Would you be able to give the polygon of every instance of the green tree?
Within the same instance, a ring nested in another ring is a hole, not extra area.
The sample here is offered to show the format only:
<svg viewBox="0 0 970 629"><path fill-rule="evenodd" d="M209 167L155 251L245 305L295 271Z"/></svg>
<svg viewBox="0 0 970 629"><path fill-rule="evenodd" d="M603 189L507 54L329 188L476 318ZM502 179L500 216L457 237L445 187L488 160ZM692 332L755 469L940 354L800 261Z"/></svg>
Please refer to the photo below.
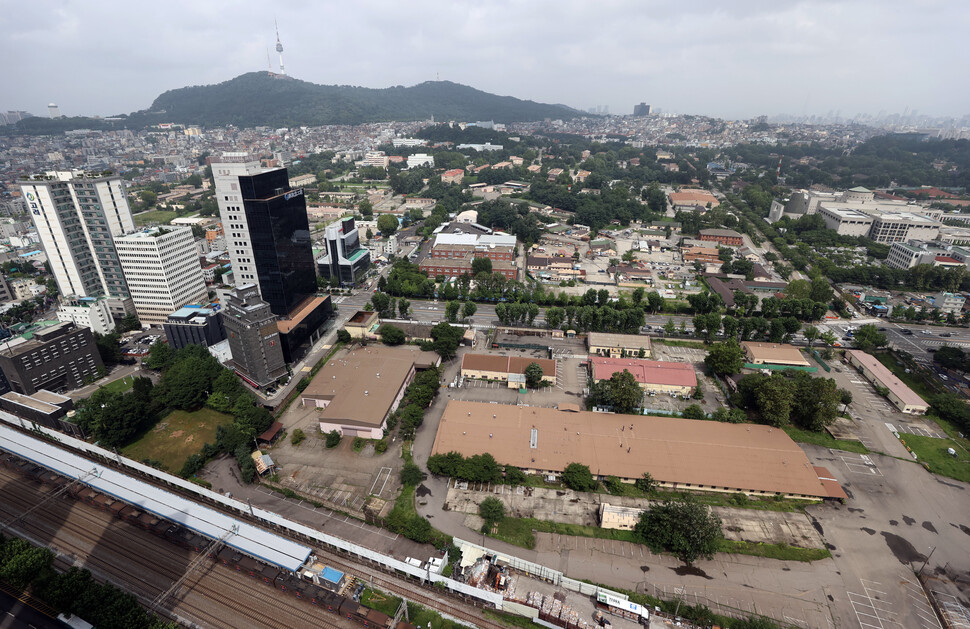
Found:
<svg viewBox="0 0 970 629"><path fill-rule="evenodd" d="M397 230L399 225L398 219L392 214L381 214L377 220L377 226L383 236L387 237L394 234Z"/></svg>
<svg viewBox="0 0 970 629"><path fill-rule="evenodd" d="M512 466L506 466L505 471L505 482L510 485L515 486L523 485L527 479L526 474L519 468Z"/></svg>
<svg viewBox="0 0 970 629"><path fill-rule="evenodd" d="M461 302L457 301L449 301L446 305L446 316L449 322L453 323L457 322L458 317L462 304Z"/></svg>
<svg viewBox="0 0 970 629"><path fill-rule="evenodd" d="M684 417L690 419L698 419L698 420L706 418L706 414L701 406L697 404L691 404L684 409L683 414Z"/></svg>
<svg viewBox="0 0 970 629"><path fill-rule="evenodd" d="M416 486L426 478L425 473L415 464L411 462L406 462L402 468L400 474L400 478L403 485L408 486Z"/></svg>
<svg viewBox="0 0 970 629"><path fill-rule="evenodd" d="M644 472L642 476L636 480L634 484L637 489L645 493L651 493L656 487L656 482L649 472Z"/></svg>
<svg viewBox="0 0 970 629"><path fill-rule="evenodd" d="M389 324L385 324L380 327L379 332L382 342L387 345L401 345L405 343L406 339L406 335L402 329Z"/></svg>
<svg viewBox="0 0 970 629"><path fill-rule="evenodd" d="M610 475L604 481L604 485L608 492L613 495L623 495L625 492L625 484L616 476Z"/></svg>
<svg viewBox="0 0 970 629"><path fill-rule="evenodd" d="M336 430L331 431L326 433L326 438L325 442L326 448L330 449L334 448L339 445L341 440L342 436L340 432Z"/></svg>
<svg viewBox="0 0 970 629"><path fill-rule="evenodd" d="M369 218L373 216L373 206L369 200L365 199L358 204L358 210L364 218Z"/></svg>
<svg viewBox="0 0 970 629"><path fill-rule="evenodd" d="M159 371L164 371L170 366L174 356L174 352L167 342L159 340L152 344L150 348L148 357L144 362L145 366L151 369Z"/></svg>
<svg viewBox="0 0 970 629"><path fill-rule="evenodd" d="M576 491L593 491L596 487L596 482L588 466L577 463L570 463L565 468L561 475L561 480L567 487Z"/></svg>
<svg viewBox="0 0 970 629"><path fill-rule="evenodd" d="M809 347L811 347L815 340L819 338L820 334L820 330L814 326L807 326L802 332L803 335L809 343Z"/></svg>
<svg viewBox="0 0 970 629"><path fill-rule="evenodd" d="M472 275L477 277L478 273L492 273L492 260L486 257L477 257L472 260L471 270L472 268Z"/></svg>
<svg viewBox="0 0 970 629"><path fill-rule="evenodd" d="M23 589L33 582L43 573L49 570L54 558L54 553L48 549L33 546L24 542L25 547L11 557L0 568L0 578L16 588ZM14 541L19 542L23 540L9 540L8 544Z"/></svg>
<svg viewBox="0 0 970 629"><path fill-rule="evenodd" d="M402 298L398 300L398 309L400 313L400 317L403 319L408 319L410 312L410 302L406 299L402 297Z"/></svg>
<svg viewBox="0 0 970 629"><path fill-rule="evenodd" d="M835 421L842 395L834 380L827 378L820 378L812 377L802 371L795 376L795 387L791 415L793 423L807 430L819 432Z"/></svg>
<svg viewBox="0 0 970 629"><path fill-rule="evenodd" d="M666 500L661 504L652 506L642 513L634 529L634 535L655 552L671 552L689 567L699 558L713 558L723 536L721 519L705 505L698 503L692 496L688 495L679 500Z"/></svg>
<svg viewBox="0 0 970 629"><path fill-rule="evenodd" d="M676 327L671 316L664 325L664 331L667 336L673 336L676 330Z"/></svg>
<svg viewBox="0 0 970 629"><path fill-rule="evenodd" d="M614 373L608 380L597 382L591 387L589 402L594 406L608 406L618 413L631 413L636 408L642 406L643 392L635 378L630 372L625 369Z"/></svg>
<svg viewBox="0 0 970 629"><path fill-rule="evenodd" d="M466 320L473 316L477 311L477 306L474 302L470 301L465 301L462 306L462 319Z"/></svg>
<svg viewBox="0 0 970 629"><path fill-rule="evenodd" d="M501 522L505 517L505 506L500 500L494 497L486 497L479 505L479 516L484 520L483 532L490 531L493 526Z"/></svg>
<svg viewBox="0 0 970 629"><path fill-rule="evenodd" d="M795 400L793 383L782 375L776 374L763 379L755 394L757 405L763 421L770 425L778 427L785 425L789 422L793 405Z"/></svg>
<svg viewBox="0 0 970 629"><path fill-rule="evenodd" d="M886 334L879 332L876 324L864 324L854 333L853 342L856 347L866 352L871 352L888 344L888 340Z"/></svg>
<svg viewBox="0 0 970 629"><path fill-rule="evenodd" d="M337 338L338 342L343 343L350 343L353 339L349 332L345 329L342 328L337 331Z"/></svg>
<svg viewBox="0 0 970 629"><path fill-rule="evenodd" d="M122 355L119 343L120 337L116 331L105 335L95 333L94 335L96 344L101 358L105 365L114 365L121 361Z"/></svg>
<svg viewBox="0 0 970 629"><path fill-rule="evenodd" d="M723 376L739 373L743 367L744 363L744 352L736 340L730 339L724 342L711 345L705 358L705 363L716 375Z"/></svg>
<svg viewBox="0 0 970 629"><path fill-rule="evenodd" d="M540 387L544 373L540 364L536 362L531 362L526 368L524 373L526 381L526 386L531 389L535 389Z"/></svg>
<svg viewBox="0 0 970 629"><path fill-rule="evenodd" d="M433 327L430 333L433 340L433 349L440 356L443 361L449 360L455 356L462 336L462 332L460 328L452 326L445 322L441 322Z"/></svg>

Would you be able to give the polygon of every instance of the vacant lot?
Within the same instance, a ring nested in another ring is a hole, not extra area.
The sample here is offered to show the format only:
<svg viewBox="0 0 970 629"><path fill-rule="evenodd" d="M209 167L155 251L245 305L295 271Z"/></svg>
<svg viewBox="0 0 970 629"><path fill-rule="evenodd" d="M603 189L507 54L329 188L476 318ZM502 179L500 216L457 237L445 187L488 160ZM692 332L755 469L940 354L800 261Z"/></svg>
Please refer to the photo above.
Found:
<svg viewBox="0 0 970 629"><path fill-rule="evenodd" d="M179 215L173 211L155 210L136 214L134 216L135 224L140 226L152 224L167 224Z"/></svg>
<svg viewBox="0 0 970 629"><path fill-rule="evenodd" d="M206 442L215 442L216 426L229 424L233 421L231 416L206 408L191 412L177 410L170 413L160 420L158 424L140 439L123 450L125 456L138 461L150 459L160 462L164 468L173 473L177 473L188 456L199 452Z"/></svg>

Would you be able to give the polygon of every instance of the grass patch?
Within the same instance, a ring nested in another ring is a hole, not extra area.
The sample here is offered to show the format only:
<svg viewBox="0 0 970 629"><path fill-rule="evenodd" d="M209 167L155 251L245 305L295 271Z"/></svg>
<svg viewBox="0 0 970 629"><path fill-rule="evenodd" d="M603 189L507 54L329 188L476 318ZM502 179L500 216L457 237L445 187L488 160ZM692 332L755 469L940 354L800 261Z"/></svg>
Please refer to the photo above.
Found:
<svg viewBox="0 0 970 629"><path fill-rule="evenodd" d="M111 393L123 393L133 388L133 385L135 376L126 376L124 378L110 382L99 388Z"/></svg>
<svg viewBox="0 0 970 629"><path fill-rule="evenodd" d="M135 224L141 226L151 224L169 224L171 220L175 219L178 215L176 211L156 210L143 212L134 215L134 220Z"/></svg>
<svg viewBox="0 0 970 629"><path fill-rule="evenodd" d="M802 443L807 443L833 449L841 450L863 454L871 452L861 442L849 440L836 439L825 432L816 432L804 430L793 426L787 426L782 429L795 441Z"/></svg>
<svg viewBox="0 0 970 629"><path fill-rule="evenodd" d="M411 624L417 627L435 629L467 629L466 626L445 619L436 612L415 603L407 602L409 619Z"/></svg>
<svg viewBox="0 0 970 629"><path fill-rule="evenodd" d="M384 592L365 588L360 599L360 604L371 609L381 612L393 618L401 604L402 599Z"/></svg>
<svg viewBox="0 0 970 629"><path fill-rule="evenodd" d="M951 439L940 439L909 434L900 434L901 442L913 450L922 464L931 472L965 482L970 483L970 454L958 443ZM947 448L953 448L958 455L952 456L947 452Z"/></svg>
<svg viewBox="0 0 970 629"><path fill-rule="evenodd" d="M641 544L631 531L608 529L592 526L544 521L530 518L514 518L506 517L498 526L492 537L528 549L533 549L536 543L534 532L542 532L573 536L631 542L635 544ZM793 561L809 562L830 557L831 553L825 549L809 549L780 544L768 544L729 540L722 540L717 552L746 555Z"/></svg>
<svg viewBox="0 0 970 629"><path fill-rule="evenodd" d="M925 399L934 395L946 391L941 385L935 385L925 376L921 373L918 367L914 364L910 367L910 373L906 373L906 366L899 363L902 361L892 354L886 352L875 354L875 357L895 375L918 394Z"/></svg>
<svg viewBox="0 0 970 629"><path fill-rule="evenodd" d="M672 339L652 339L652 343L657 343L675 347L680 347L705 350L706 346L703 342L699 341Z"/></svg>
<svg viewBox="0 0 970 629"><path fill-rule="evenodd" d="M810 562L831 557L830 551L826 549L804 548L782 544L768 544L722 539L719 545L718 551L726 553L739 554L783 560L791 561Z"/></svg>
<svg viewBox="0 0 970 629"><path fill-rule="evenodd" d="M199 453L206 442L215 443L216 426L232 424L234 417L204 407L193 412L176 410L163 417L155 427L144 434L141 438L123 449L122 454L127 457L139 461L146 459L156 460L169 472L178 473L188 456Z"/></svg>
<svg viewBox="0 0 970 629"><path fill-rule="evenodd" d="M518 627L524 629L535 629L536 624L529 618L508 613L484 609L482 614L491 620L508 627Z"/></svg>

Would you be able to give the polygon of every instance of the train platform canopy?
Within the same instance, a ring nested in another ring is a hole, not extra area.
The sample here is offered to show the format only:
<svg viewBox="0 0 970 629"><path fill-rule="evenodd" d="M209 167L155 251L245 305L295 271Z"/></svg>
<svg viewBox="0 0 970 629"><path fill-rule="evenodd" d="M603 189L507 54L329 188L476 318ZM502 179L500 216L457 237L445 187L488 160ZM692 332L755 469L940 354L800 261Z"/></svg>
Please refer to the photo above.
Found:
<svg viewBox="0 0 970 629"><path fill-rule="evenodd" d="M264 530L260 528L147 483L22 433L5 425L0 425L0 448L72 479L81 479L84 484L167 520L181 525L213 540L217 540L239 527L225 539L224 544L281 569L296 572L307 560L311 552L310 548Z"/></svg>

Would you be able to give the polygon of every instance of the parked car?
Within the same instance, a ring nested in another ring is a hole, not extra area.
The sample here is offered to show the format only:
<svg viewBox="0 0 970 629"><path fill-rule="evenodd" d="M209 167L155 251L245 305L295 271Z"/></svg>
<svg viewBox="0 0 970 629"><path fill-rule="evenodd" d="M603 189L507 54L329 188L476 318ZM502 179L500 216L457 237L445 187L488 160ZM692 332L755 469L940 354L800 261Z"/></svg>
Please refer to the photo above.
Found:
<svg viewBox="0 0 970 629"><path fill-rule="evenodd" d="M941 333L939 336L941 337L948 338L952 336L952 334L948 332L944 332L946 333Z"/></svg>

